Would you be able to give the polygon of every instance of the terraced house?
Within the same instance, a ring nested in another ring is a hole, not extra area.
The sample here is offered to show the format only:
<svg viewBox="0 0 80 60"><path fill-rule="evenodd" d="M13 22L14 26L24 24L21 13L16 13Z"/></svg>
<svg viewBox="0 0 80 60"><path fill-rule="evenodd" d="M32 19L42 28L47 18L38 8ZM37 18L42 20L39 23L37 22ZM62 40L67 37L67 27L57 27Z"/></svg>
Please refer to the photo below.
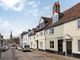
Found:
<svg viewBox="0 0 80 60"><path fill-rule="evenodd" d="M19 37L20 41L19 40L20 46L25 43L26 44L28 44L29 46L27 39L28 41L28 32L25 32L25 31L21 33Z"/></svg>
<svg viewBox="0 0 80 60"><path fill-rule="evenodd" d="M28 41L30 45L31 48L36 49L42 50L46 51L53 52L61 54L70 56L74 56L79 57L80 55L80 3L79 3L67 10L63 12L60 12L60 6L59 2L55 2L53 8L53 14L51 18L46 17L42 17L40 18L39 25L36 25L38 26L32 29L33 30L28 30Z"/></svg>

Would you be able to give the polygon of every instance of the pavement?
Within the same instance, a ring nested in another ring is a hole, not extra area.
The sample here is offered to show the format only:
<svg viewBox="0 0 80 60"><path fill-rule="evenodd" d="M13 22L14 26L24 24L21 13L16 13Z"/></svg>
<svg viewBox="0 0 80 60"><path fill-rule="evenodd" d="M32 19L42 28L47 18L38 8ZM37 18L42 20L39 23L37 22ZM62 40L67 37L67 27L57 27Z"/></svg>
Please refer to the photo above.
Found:
<svg viewBox="0 0 80 60"><path fill-rule="evenodd" d="M5 52L2 52L2 55L0 60L80 60L80 59L72 57L64 56L56 54L46 52L34 50L31 51L33 52L23 52L13 48L11 48Z"/></svg>

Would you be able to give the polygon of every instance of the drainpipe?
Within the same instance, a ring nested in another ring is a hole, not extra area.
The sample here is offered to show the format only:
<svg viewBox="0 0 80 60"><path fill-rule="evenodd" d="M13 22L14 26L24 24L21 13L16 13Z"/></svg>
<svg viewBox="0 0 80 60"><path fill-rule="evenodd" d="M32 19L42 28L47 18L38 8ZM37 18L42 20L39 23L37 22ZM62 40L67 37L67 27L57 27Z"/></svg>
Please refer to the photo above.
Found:
<svg viewBox="0 0 80 60"><path fill-rule="evenodd" d="M45 34L46 30L45 29L44 33L45 37L45 53L46 51L46 32Z"/></svg>

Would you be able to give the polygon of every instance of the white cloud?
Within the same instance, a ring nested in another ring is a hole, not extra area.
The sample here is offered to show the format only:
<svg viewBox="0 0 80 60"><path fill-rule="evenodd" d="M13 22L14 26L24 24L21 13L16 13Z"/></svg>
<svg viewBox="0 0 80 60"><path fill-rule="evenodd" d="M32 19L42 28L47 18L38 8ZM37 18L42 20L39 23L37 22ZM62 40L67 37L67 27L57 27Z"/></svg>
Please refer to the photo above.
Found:
<svg viewBox="0 0 80 60"><path fill-rule="evenodd" d="M6 10L12 10L17 11L21 11L26 15L31 15L37 17L38 15L38 5L41 3L39 1L33 0L0 0L0 6L1 6ZM30 8L30 9L29 10L29 8Z"/></svg>
<svg viewBox="0 0 80 60"><path fill-rule="evenodd" d="M26 16L30 16L28 15L35 17L37 17L39 14L38 10L39 12L38 8L34 8L36 9L26 10L25 9L24 15Z"/></svg>
<svg viewBox="0 0 80 60"><path fill-rule="evenodd" d="M11 29L10 25L11 27L11 24L7 21L5 19L5 21L1 19L0 20L0 32L2 35L6 35L3 37L6 38L8 37L9 29Z"/></svg>
<svg viewBox="0 0 80 60"><path fill-rule="evenodd" d="M37 4L33 4L32 7L33 8L35 8L39 6Z"/></svg>
<svg viewBox="0 0 80 60"><path fill-rule="evenodd" d="M49 10L51 7L51 5L47 5L49 6L46 6L42 9L46 10Z"/></svg>
<svg viewBox="0 0 80 60"><path fill-rule="evenodd" d="M52 15L51 16L52 12L52 6L53 5L49 4L45 6L43 6L41 13L42 16L51 17Z"/></svg>
<svg viewBox="0 0 80 60"><path fill-rule="evenodd" d="M45 9L46 10L47 10L51 7L47 6L43 8Z"/></svg>
<svg viewBox="0 0 80 60"><path fill-rule="evenodd" d="M18 36L21 32L25 30L23 27L20 27L16 25L16 26L10 22L9 21L0 19L0 32L4 37L5 38L9 38L11 29L13 33L13 36Z"/></svg>
<svg viewBox="0 0 80 60"><path fill-rule="evenodd" d="M27 8L26 8L24 14L27 15L27 16L30 15L31 16L37 17L39 15L39 12L38 13L39 9L38 6L41 3L39 1L36 1L36 0L31 0L31 1L28 1ZM28 9L27 9L28 8Z"/></svg>
<svg viewBox="0 0 80 60"><path fill-rule="evenodd" d="M30 1L29 0L28 5L31 6L32 8L36 8L38 6L38 2L37 2L34 0Z"/></svg>
<svg viewBox="0 0 80 60"><path fill-rule="evenodd" d="M7 21L2 21L0 18L0 30L2 28L9 27L11 24Z"/></svg>
<svg viewBox="0 0 80 60"><path fill-rule="evenodd" d="M28 1L26 0L0 0L0 6L1 6L5 9L9 9L17 11L22 11L23 10L25 5L25 1Z"/></svg>
<svg viewBox="0 0 80 60"><path fill-rule="evenodd" d="M30 1L29 0L28 5L32 5L36 2L34 1Z"/></svg>
<svg viewBox="0 0 80 60"><path fill-rule="evenodd" d="M26 15L28 15L36 17L39 15L38 9L39 10L38 6L40 3L40 1L34 0L0 0L0 6L4 8L6 10L10 10L22 12Z"/></svg>
<svg viewBox="0 0 80 60"><path fill-rule="evenodd" d="M38 16L38 9L33 9L35 10L31 11L31 14L36 17Z"/></svg>

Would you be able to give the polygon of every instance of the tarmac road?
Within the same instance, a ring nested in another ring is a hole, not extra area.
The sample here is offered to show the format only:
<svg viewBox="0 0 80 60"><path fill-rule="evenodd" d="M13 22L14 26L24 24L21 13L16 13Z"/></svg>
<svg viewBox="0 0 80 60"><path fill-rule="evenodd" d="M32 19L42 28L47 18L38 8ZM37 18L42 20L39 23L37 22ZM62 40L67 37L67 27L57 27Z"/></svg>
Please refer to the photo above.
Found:
<svg viewBox="0 0 80 60"><path fill-rule="evenodd" d="M33 52L23 52L11 47L10 49L5 52L2 52L2 55L0 60L80 60L80 59L75 58L66 56L64 56L56 54L46 52L34 50L31 51Z"/></svg>
<svg viewBox="0 0 80 60"><path fill-rule="evenodd" d="M1 53L1 57L0 60L17 60L17 57L15 55L15 49L11 47L10 49L6 51Z"/></svg>

